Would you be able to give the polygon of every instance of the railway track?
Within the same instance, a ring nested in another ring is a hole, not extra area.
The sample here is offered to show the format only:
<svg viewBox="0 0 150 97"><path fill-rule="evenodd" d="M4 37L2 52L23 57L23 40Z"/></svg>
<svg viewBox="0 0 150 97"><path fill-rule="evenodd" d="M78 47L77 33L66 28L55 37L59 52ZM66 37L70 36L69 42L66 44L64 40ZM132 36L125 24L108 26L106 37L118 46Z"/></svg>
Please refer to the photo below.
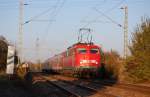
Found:
<svg viewBox="0 0 150 97"><path fill-rule="evenodd" d="M72 82L56 78L57 77L53 77L52 79L47 78L49 77L44 77L47 81L48 83L52 84L57 87L62 89L63 90L64 90L69 93L72 94L73 97L88 97L86 96L90 97L91 95L91 97L95 94L99 97L119 97L117 96L103 92L102 90L100 93L100 91L90 87L79 84Z"/></svg>
<svg viewBox="0 0 150 97"><path fill-rule="evenodd" d="M51 84L56 87L62 90L63 91L67 92L67 93L71 95L68 97L82 97L80 95L76 94L69 90L63 87L62 83L59 83L59 84L54 81L55 80L51 81L47 80L48 83Z"/></svg>
<svg viewBox="0 0 150 97"><path fill-rule="evenodd" d="M107 86L115 86L113 87L124 89L138 92L143 93L149 95L150 95L150 87L145 86L141 86L133 84L125 83L120 83L122 82L114 84L114 82L112 81L105 80L103 81L92 81L96 84L101 84Z"/></svg>
<svg viewBox="0 0 150 97"><path fill-rule="evenodd" d="M36 97L79 97L67 91L62 88L59 87L55 84L54 83L47 80L40 74L33 74L32 90L32 91L35 96Z"/></svg>
<svg viewBox="0 0 150 97"><path fill-rule="evenodd" d="M57 91L55 92L57 96L54 97L150 97L150 91L149 87L133 85L131 84L119 83L115 83L111 81L103 80L105 81L95 80L81 79L69 77L67 77L60 75L53 75L47 76L49 75L43 75L41 74L36 76L40 78L40 79L45 80L45 86L48 87L43 91L52 91L48 89L48 88L55 89L59 90L60 92ZM51 94L47 94L50 96L43 96L46 97L51 97ZM38 79L35 80L38 81ZM147 95L144 95L145 94Z"/></svg>
<svg viewBox="0 0 150 97"><path fill-rule="evenodd" d="M138 93L139 93L150 96L150 87L143 86L133 85L135 84L120 83L116 83L112 81L105 80L101 81L103 80L99 81L101 80L90 80L80 79L68 77L67 79L65 78L61 78L61 76L56 77L58 76L55 77L58 78L61 80L66 80L72 82L74 81L74 85L75 83L77 84L81 86L81 85L84 86L85 86L96 91L100 91L104 93L106 91L104 90L103 92L103 89L108 88L114 89L112 88L120 89L131 92Z"/></svg>

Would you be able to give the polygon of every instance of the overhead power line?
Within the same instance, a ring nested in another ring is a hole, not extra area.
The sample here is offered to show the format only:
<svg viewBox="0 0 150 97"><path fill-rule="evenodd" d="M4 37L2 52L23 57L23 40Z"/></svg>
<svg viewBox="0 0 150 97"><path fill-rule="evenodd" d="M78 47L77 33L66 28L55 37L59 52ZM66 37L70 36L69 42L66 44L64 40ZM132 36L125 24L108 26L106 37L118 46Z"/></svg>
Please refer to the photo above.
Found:
<svg viewBox="0 0 150 97"><path fill-rule="evenodd" d="M102 12L104 15L104 13L108 13L112 11L118 7L124 2L125 2L125 0L121 0L121 1L109 9L104 12ZM83 27L86 27L91 24L97 21L100 17L99 15L98 17L97 17L91 21L87 22ZM94 7L91 8L93 9L97 9L96 6ZM89 14L88 13L88 15L89 15ZM103 14L101 14L101 15L102 15ZM85 18L84 17L84 19L85 19ZM103 22L102 21L102 23L103 23Z"/></svg>
<svg viewBox="0 0 150 97"><path fill-rule="evenodd" d="M119 27L123 27L123 26L108 16L99 10L95 8L94 9L94 10L102 15L113 23L119 26Z"/></svg>
<svg viewBox="0 0 150 97"><path fill-rule="evenodd" d="M121 0L120 2L115 5L111 8L106 11L106 12L110 12L115 9L119 7L124 1L125 3L125 0Z"/></svg>
<svg viewBox="0 0 150 97"><path fill-rule="evenodd" d="M67 0L63 0L60 5L58 5L60 0L58 0L58 2L56 4L55 10L49 15L53 15L51 18L51 20L55 20L55 18L61 9L64 5L66 1ZM53 23L51 22L50 21L45 31L47 33L44 35L48 36L49 29L51 24Z"/></svg>
<svg viewBox="0 0 150 97"><path fill-rule="evenodd" d="M31 20L26 21L24 24L28 23L32 21L45 14L51 10L53 9L51 7L46 10L35 16L31 18L29 19Z"/></svg>

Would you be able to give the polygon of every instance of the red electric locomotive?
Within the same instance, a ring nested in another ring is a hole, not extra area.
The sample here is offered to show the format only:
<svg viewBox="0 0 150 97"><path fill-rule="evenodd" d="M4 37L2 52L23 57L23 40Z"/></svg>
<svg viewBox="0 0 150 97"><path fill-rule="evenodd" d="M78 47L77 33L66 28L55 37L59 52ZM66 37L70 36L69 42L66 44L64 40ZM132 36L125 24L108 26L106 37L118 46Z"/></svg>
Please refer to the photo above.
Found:
<svg viewBox="0 0 150 97"><path fill-rule="evenodd" d="M102 55L101 57L102 52L101 51L101 47L100 47L96 45L90 41L91 42L84 42L79 41L79 42L70 47L64 52L60 54L56 55L48 60L47 60L46 64L43 65L43 70L45 71L49 70L54 71L59 73L75 75L80 76L90 75L94 76L98 74L98 70L102 67L101 65L101 61ZM82 35L81 38L77 38L82 40ZM89 29L88 31L90 31Z"/></svg>
<svg viewBox="0 0 150 97"><path fill-rule="evenodd" d="M94 76L98 74L98 69L102 68L101 67L101 48L98 46L92 43L77 43L67 49L68 50L60 54L56 55L48 60L48 64L45 64L48 66L45 66L45 70L48 69L59 73L75 75L79 76L90 75Z"/></svg>

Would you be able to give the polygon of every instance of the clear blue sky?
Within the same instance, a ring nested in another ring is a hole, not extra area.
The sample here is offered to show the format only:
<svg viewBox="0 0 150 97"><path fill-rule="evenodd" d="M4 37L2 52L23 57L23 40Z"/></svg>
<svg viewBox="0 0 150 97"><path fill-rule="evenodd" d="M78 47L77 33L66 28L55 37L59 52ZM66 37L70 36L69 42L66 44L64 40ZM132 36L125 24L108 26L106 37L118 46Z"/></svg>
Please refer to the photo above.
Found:
<svg viewBox="0 0 150 97"><path fill-rule="evenodd" d="M150 16L150 0L24 0L24 3L29 5L24 5L24 22L29 21L27 20L34 19L28 23L24 25L24 53L25 59L36 59L37 53L35 48L36 46L36 39L39 38L40 51L39 54L41 59L45 59L56 54L65 50L69 46L77 42L77 35L79 28L84 27L91 28L93 31L92 35L96 44L101 45L104 50L109 52L110 48L119 52L119 54L123 55L123 29L118 26L93 9L95 8L104 13L113 20L123 25L124 17L124 12L119 8L125 6L123 5L128 5L129 13L129 42L131 39L131 34L134 30L136 26L140 21L142 16ZM16 43L18 38L18 31L19 9L19 0L0 0L0 34L6 37L10 42ZM44 12L48 10L45 14L39 15L39 14Z"/></svg>

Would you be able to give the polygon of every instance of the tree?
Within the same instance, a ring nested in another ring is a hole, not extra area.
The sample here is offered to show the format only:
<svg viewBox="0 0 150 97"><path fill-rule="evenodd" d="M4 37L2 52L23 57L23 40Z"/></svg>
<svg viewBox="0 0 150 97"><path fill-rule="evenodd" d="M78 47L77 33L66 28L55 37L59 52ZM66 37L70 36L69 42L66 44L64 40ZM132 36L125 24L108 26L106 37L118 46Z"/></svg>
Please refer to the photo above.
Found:
<svg viewBox="0 0 150 97"><path fill-rule="evenodd" d="M129 72L129 76L135 79L136 80L150 80L150 19L148 18L144 18L143 20L142 18L142 23L139 25L137 27L135 31L132 36L132 45L130 46L129 47L131 54L132 55L127 58L127 71Z"/></svg>
<svg viewBox="0 0 150 97"><path fill-rule="evenodd" d="M6 67L7 55L7 51L8 47L7 44L8 46L7 42L8 43L6 39L4 38L6 37L0 36L0 70L4 70Z"/></svg>

